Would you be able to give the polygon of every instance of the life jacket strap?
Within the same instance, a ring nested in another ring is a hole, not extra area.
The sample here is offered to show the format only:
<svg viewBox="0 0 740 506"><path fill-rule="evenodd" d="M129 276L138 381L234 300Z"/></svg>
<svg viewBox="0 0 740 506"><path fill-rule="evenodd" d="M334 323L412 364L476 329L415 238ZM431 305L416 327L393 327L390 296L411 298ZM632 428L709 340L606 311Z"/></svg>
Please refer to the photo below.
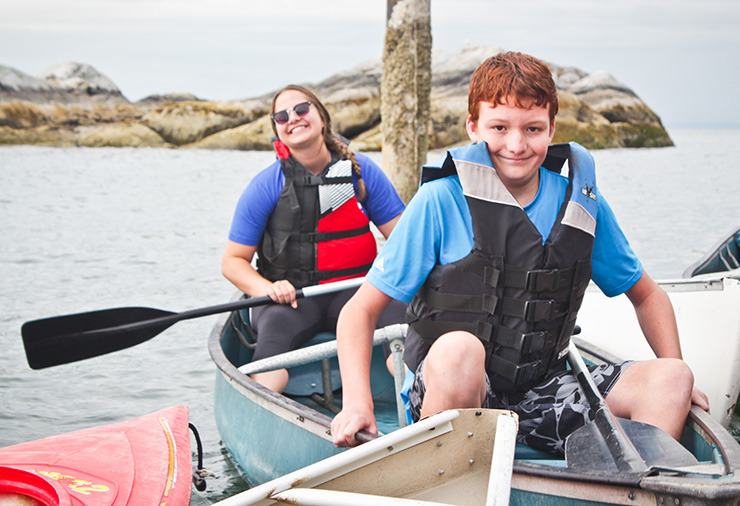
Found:
<svg viewBox="0 0 740 506"><path fill-rule="evenodd" d="M559 335L560 333L556 330L549 330L524 333L518 331L501 325L496 333L496 343L502 346L516 350L523 354L527 354L550 349L558 345Z"/></svg>
<svg viewBox="0 0 740 506"><path fill-rule="evenodd" d="M440 292L424 284L419 292L419 296L427 303L438 310L472 313L481 313L494 314L498 301L498 297L492 294L473 295L446 293Z"/></svg>
<svg viewBox="0 0 740 506"><path fill-rule="evenodd" d="M331 279L358 275L367 273L372 265L371 263L360 266L342 269L330 270L314 270L310 271L302 270L293 270L274 268L269 269L269 279L288 279L303 286L307 286Z"/></svg>
<svg viewBox="0 0 740 506"><path fill-rule="evenodd" d="M553 320L565 316L569 308L569 301L548 299L544 300L525 300L507 297L502 299L501 310L501 315L515 317L523 320L532 322Z"/></svg>
<svg viewBox="0 0 740 506"><path fill-rule="evenodd" d="M575 268L547 270L527 270L508 265L505 267L504 284L506 286L535 292L552 291L568 286L572 285L575 273Z"/></svg>
<svg viewBox="0 0 740 506"><path fill-rule="evenodd" d="M342 231L326 232L314 232L300 233L296 234L299 242L308 242L315 243L348 238L359 236L364 234L370 232L369 224L361 227Z"/></svg>
<svg viewBox="0 0 740 506"><path fill-rule="evenodd" d="M306 174L308 175L297 176L295 179L298 183L304 186L311 186L334 185L353 183L352 176L343 176L331 177Z"/></svg>
<svg viewBox="0 0 740 506"><path fill-rule="evenodd" d="M458 331L464 331L474 335L482 341L487 343L491 340L494 330L493 325L485 321L465 322L441 321L431 321L417 318L407 309L407 320L410 326L422 339L431 344L440 336L449 332Z"/></svg>
<svg viewBox="0 0 740 506"><path fill-rule="evenodd" d="M533 383L545 376L548 370L549 360L540 360L518 365L495 354L490 356L489 365L489 369L496 374L511 382L515 386L526 384Z"/></svg>

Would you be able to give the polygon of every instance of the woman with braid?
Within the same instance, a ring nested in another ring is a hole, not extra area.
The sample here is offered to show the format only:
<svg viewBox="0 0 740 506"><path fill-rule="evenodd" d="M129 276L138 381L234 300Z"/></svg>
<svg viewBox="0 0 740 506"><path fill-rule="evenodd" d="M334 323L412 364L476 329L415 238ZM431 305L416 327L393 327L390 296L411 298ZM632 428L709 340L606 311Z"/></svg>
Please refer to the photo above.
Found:
<svg viewBox="0 0 740 506"><path fill-rule="evenodd" d="M376 240L368 225L371 220L383 236L388 237L404 209L404 205L389 180L378 166L366 156L352 152L341 137L332 132L329 113L315 94L302 86L290 85L277 92L273 98L271 112L276 161L252 179L237 204L222 262L222 272L235 286L249 296L270 296L277 304L253 308L252 323L258 337L253 361L296 349L320 331L335 332L338 315L343 305L355 293L353 289L296 300L296 290L308 286L364 276L376 256ZM253 375L253 379L275 391L282 392L288 381L288 371L278 370ZM405 304L398 303L389 307L379 321L378 327L405 321ZM256 252L257 256L256 268L251 265Z"/></svg>

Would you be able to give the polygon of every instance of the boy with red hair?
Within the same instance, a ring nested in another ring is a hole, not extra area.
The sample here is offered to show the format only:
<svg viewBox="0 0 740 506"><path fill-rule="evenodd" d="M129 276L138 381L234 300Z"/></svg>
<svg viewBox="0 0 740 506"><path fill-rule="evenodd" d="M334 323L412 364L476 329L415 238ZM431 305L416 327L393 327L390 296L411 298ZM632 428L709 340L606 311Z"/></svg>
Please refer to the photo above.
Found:
<svg viewBox="0 0 740 506"><path fill-rule="evenodd" d="M545 451L563 452L565 438L588 420L588 406L579 391L577 380L566 368L565 356L585 289L591 278L608 297L625 293L634 306L641 328L658 359L592 367L592 374L614 415L653 424L679 439L692 400L708 410L707 398L693 386L693 374L682 360L675 317L667 294L648 276L629 245L605 199L596 187L593 157L577 143L551 146L558 107L557 91L547 64L522 53L503 53L486 60L473 74L469 90L467 130L473 144L449 150L441 165L422 168L422 184L355 296L344 306L336 328L343 385L343 410L332 422L333 441L339 446L355 446L354 434L361 429L377 432L369 381L371 338L378 315L392 298L409 303L405 363L415 375L409 395L410 411L414 421L446 409L484 407L514 410L519 415L519 442ZM569 176L559 175L559 168L568 158Z"/></svg>

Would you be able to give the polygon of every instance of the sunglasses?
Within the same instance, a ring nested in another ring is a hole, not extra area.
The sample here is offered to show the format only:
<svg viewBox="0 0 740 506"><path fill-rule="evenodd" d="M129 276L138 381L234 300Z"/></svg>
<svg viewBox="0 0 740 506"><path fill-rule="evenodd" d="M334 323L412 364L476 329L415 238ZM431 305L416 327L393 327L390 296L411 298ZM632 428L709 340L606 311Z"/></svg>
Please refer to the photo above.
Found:
<svg viewBox="0 0 740 506"><path fill-rule="evenodd" d="M290 109L287 109L276 112L271 115L271 119L277 124L281 125L287 123L290 117ZM298 104L292 108L298 117L303 117L309 113L312 102L311 101L307 101Z"/></svg>

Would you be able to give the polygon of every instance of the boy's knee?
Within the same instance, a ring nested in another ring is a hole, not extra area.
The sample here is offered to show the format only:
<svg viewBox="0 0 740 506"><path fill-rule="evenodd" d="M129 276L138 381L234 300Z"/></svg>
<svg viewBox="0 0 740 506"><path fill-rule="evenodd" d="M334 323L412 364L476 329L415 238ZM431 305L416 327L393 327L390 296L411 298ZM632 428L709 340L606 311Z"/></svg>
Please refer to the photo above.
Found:
<svg viewBox="0 0 740 506"><path fill-rule="evenodd" d="M485 357L485 350L479 339L468 332L458 331L454 332L450 332L439 337L434 343L430 349L426 361L441 362L460 367L467 365L469 366L478 362L484 363Z"/></svg>
<svg viewBox="0 0 740 506"><path fill-rule="evenodd" d="M437 339L430 349L425 360L425 375L438 376L448 379L450 374L457 376L459 380L461 375L476 373L485 369L485 350L479 339L466 332L450 332Z"/></svg>
<svg viewBox="0 0 740 506"><path fill-rule="evenodd" d="M693 373L688 365L683 360L670 358L668 359L658 359L666 369L666 380L671 384L684 386L690 392L693 387L694 381Z"/></svg>
<svg viewBox="0 0 740 506"><path fill-rule="evenodd" d="M694 377L692 372L688 365L681 359L667 358L662 358L652 361L652 366L649 372L650 377L647 380L654 388L660 390L666 395L675 395L681 397L690 399L694 383Z"/></svg>

